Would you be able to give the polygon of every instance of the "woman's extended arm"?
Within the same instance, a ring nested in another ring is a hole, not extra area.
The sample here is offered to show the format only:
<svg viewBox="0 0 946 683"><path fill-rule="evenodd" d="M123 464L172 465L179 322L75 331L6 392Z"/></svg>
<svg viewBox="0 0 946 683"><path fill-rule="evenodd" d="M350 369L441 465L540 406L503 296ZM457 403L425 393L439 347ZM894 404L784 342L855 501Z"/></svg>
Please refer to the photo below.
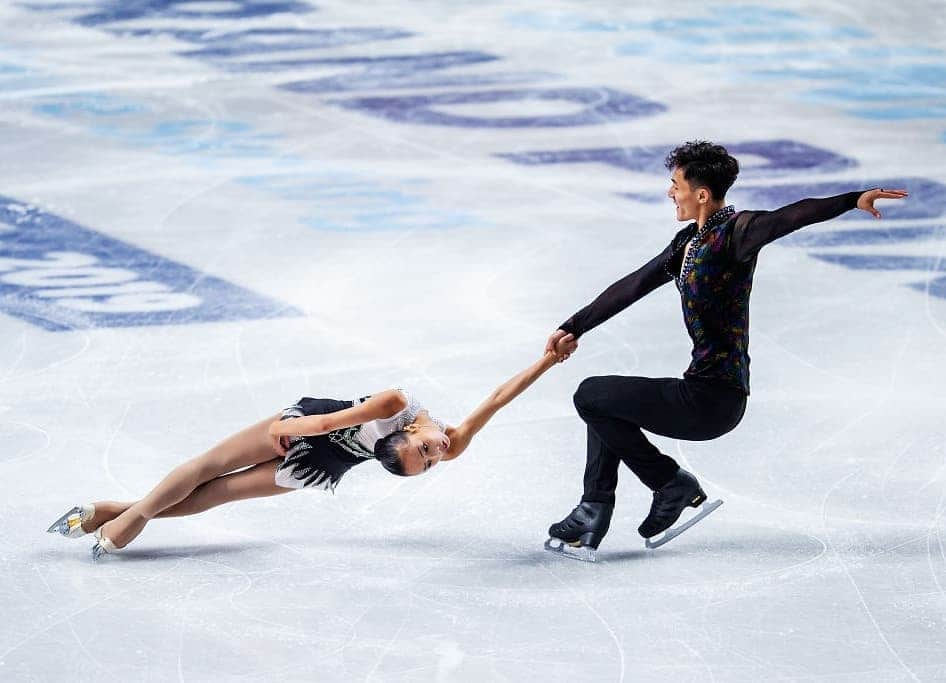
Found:
<svg viewBox="0 0 946 683"><path fill-rule="evenodd" d="M466 449L473 437L489 420L498 411L522 393L550 368L558 362L558 356L554 353L547 353L539 360L501 385L466 418L458 427L448 428L447 435L450 440L449 450L442 460L449 460L457 457Z"/></svg>
<svg viewBox="0 0 946 683"><path fill-rule="evenodd" d="M371 420L389 418L401 411L407 406L407 399L399 390L391 389L372 395L364 402L349 408L331 413L316 415L310 415L292 419L274 421L268 428L274 447L281 455L285 455L285 445L282 441L283 437L323 435L334 430L365 423Z"/></svg>

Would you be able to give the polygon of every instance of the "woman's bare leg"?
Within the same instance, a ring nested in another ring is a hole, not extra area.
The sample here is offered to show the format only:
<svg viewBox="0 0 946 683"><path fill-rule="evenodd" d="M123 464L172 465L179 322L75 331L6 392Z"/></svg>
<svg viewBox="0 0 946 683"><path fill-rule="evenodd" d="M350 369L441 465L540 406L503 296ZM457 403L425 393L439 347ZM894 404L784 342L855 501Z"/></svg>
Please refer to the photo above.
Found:
<svg viewBox="0 0 946 683"><path fill-rule="evenodd" d="M275 458L269 461L258 464L248 469L218 477L197 487L188 497L158 514L158 518L185 516L199 513L220 505L233 501L277 495L295 490L276 485L274 480L276 469L281 462L282 458Z"/></svg>
<svg viewBox="0 0 946 683"><path fill-rule="evenodd" d="M117 548L124 547L140 533L148 522L165 510L183 501L202 484L235 470L269 461L277 457L268 434L269 426L278 416L260 422L226 439L205 453L176 467L143 498L133 504L111 521L102 524L102 535L110 539Z"/></svg>
<svg viewBox="0 0 946 683"><path fill-rule="evenodd" d="M196 514L228 502L250 498L265 497L289 492L295 489L281 487L275 484L275 472L282 458L276 458L243 470L218 477L202 484L195 489L184 499L159 513L156 518L176 517ZM94 517L83 523L84 531L91 532L106 522L115 519L135 504L135 502L98 501L94 503L96 511Z"/></svg>
<svg viewBox="0 0 946 683"><path fill-rule="evenodd" d="M126 502L112 501L95 501L91 503L93 504L95 511L94 515L88 520L81 522L82 529L87 533L91 533L106 522L110 521L118 517L122 513L133 505L135 501Z"/></svg>

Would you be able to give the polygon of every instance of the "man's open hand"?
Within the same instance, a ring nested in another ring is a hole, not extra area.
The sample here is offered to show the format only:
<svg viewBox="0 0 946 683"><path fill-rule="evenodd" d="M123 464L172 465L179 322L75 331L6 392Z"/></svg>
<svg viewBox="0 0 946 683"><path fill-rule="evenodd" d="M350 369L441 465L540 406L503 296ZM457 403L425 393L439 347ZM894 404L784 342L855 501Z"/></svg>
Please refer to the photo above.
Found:
<svg viewBox="0 0 946 683"><path fill-rule="evenodd" d="M867 191L861 194L858 199L856 207L871 214L877 219L881 219L881 213L873 207L876 199L902 199L909 196L907 190L895 189L887 189L881 188Z"/></svg>

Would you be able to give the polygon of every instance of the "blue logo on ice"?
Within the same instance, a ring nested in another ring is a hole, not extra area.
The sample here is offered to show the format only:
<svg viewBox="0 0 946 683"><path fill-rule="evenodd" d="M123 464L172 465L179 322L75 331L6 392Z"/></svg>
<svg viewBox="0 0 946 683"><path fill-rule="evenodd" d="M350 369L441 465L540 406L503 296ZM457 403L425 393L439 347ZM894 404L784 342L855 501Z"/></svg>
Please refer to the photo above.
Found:
<svg viewBox="0 0 946 683"><path fill-rule="evenodd" d="M52 331L99 327L117 327L268 318L300 315L299 311L183 265L78 225L60 217L0 196L0 310Z"/></svg>

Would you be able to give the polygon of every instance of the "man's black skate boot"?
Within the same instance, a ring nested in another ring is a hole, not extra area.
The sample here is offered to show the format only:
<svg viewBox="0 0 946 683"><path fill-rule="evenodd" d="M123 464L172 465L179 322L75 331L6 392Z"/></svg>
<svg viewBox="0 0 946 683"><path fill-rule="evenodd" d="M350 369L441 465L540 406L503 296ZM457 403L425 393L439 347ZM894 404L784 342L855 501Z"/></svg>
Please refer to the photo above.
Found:
<svg viewBox="0 0 946 683"><path fill-rule="evenodd" d="M572 546L588 546L595 550L607 532L609 527L613 511L613 504L598 502L581 502L566 518L559 522L550 526L549 531L549 536Z"/></svg>
<svg viewBox="0 0 946 683"><path fill-rule="evenodd" d="M699 507L707 498L698 481L692 474L680 468L672 480L653 493L653 501L648 515L637 530L645 538L650 538L670 528L677 520L686 507Z"/></svg>

